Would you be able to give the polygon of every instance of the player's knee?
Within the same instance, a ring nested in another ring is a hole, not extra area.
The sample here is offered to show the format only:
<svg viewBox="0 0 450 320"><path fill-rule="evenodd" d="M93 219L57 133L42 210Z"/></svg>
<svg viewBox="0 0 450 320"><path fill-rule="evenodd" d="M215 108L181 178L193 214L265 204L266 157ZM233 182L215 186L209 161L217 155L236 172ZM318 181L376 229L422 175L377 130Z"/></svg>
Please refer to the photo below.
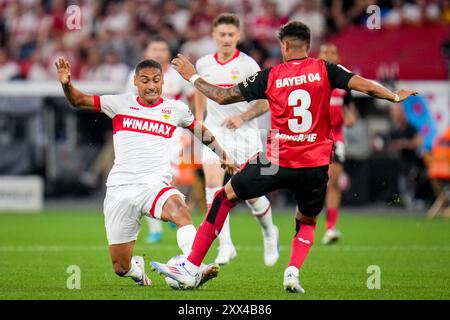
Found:
<svg viewBox="0 0 450 320"><path fill-rule="evenodd" d="M250 209L252 213L256 216L262 215L266 213L270 207L270 203L268 199L264 196L254 199L246 200L247 205Z"/></svg>
<svg viewBox="0 0 450 320"><path fill-rule="evenodd" d="M179 227L186 225L192 224L192 219L189 210L187 206L184 202L177 202L172 208L172 210L170 210L170 215L173 223L174 223Z"/></svg>
<svg viewBox="0 0 450 320"><path fill-rule="evenodd" d="M328 188L335 190L339 190L339 179L335 177L330 177L329 181L328 182Z"/></svg>
<svg viewBox="0 0 450 320"><path fill-rule="evenodd" d="M297 212L297 216L296 218L305 224L315 224L317 221L318 215L319 215L323 208L323 203L317 203L317 204L299 207L299 212Z"/></svg>
<svg viewBox="0 0 450 320"><path fill-rule="evenodd" d="M125 276L128 272L130 268L130 265L119 261L114 261L113 263L113 267L114 271L117 275L121 277Z"/></svg>

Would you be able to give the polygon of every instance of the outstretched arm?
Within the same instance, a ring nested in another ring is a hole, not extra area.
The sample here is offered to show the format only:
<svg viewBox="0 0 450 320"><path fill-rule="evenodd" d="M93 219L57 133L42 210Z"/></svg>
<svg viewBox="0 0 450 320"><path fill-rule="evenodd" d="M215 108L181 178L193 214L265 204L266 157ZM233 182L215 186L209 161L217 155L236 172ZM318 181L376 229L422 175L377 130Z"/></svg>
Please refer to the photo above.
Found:
<svg viewBox="0 0 450 320"><path fill-rule="evenodd" d="M269 105L267 101L268 100L258 100L250 109L236 116L228 117L224 120L224 125L225 125L230 129L236 129L240 127L243 123L251 120L258 117L268 111L269 111Z"/></svg>
<svg viewBox="0 0 450 320"><path fill-rule="evenodd" d="M185 80L192 82L197 89L206 96L220 104L229 104L245 100L240 91L237 85L229 88L225 88L211 84L206 81L196 74L196 71L194 66L187 58L180 54L178 54L176 58L171 61L174 67L180 74ZM194 79L193 76L197 76Z"/></svg>
<svg viewBox="0 0 450 320"><path fill-rule="evenodd" d="M238 171L238 167L234 162L228 155L209 129L200 121L196 121L194 126L188 128L193 134L196 138L200 140L206 146L210 149L217 154L222 164L222 168L226 170L231 175Z"/></svg>
<svg viewBox="0 0 450 320"><path fill-rule="evenodd" d="M204 120L206 106L207 100L206 102L206 98L200 91L196 90L195 89L194 97L194 101L195 115L197 119L198 120L203 122Z"/></svg>
<svg viewBox="0 0 450 320"><path fill-rule="evenodd" d="M71 80L71 68L69 62L63 58L59 58L59 59L55 64L57 71L57 76L62 86L65 96L74 107L85 110L95 111L94 96L85 94L78 90L72 85Z"/></svg>
<svg viewBox="0 0 450 320"><path fill-rule="evenodd" d="M418 94L418 92L414 90L406 89L401 89L395 93L391 91L375 81L369 80L355 74L348 83L348 89L350 89L362 92L376 98L388 100L389 101L398 103L403 101L407 98L412 95L414 96Z"/></svg>

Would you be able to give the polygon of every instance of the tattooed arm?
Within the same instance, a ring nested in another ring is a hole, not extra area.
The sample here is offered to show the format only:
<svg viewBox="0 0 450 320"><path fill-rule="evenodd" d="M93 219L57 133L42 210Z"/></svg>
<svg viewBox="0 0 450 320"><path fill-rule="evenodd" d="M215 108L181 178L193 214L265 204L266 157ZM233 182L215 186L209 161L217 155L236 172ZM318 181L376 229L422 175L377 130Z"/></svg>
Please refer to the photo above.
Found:
<svg viewBox="0 0 450 320"><path fill-rule="evenodd" d="M229 104L245 100L238 86L237 85L232 87L226 88L220 87L209 83L202 78L198 77L194 82L194 86L202 93L207 97L215 101L220 104ZM177 55L179 56L171 61L174 67L180 74L185 80L190 81L191 77L195 75L196 73L195 67L192 64L187 58L180 54Z"/></svg>
<svg viewBox="0 0 450 320"><path fill-rule="evenodd" d="M238 86L236 85L232 87L225 88L211 84L199 77L194 83L195 87L206 96L212 100L216 101L219 104L229 104L237 102L243 101L245 100L240 91Z"/></svg>

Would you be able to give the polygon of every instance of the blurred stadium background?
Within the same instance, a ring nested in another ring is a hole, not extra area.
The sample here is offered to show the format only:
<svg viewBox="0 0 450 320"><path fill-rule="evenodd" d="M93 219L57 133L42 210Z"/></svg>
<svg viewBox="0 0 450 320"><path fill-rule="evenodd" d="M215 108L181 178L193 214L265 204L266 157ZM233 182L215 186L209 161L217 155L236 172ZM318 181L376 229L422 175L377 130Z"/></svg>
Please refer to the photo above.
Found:
<svg viewBox="0 0 450 320"><path fill-rule="evenodd" d="M359 112L359 123L346 131L348 146L343 206L362 206L401 207L425 213L436 199L436 193L428 173L427 160L436 137L444 132L450 123L449 81L450 51L450 0L372 1L365 0L343 1L256 0L128 1L0 0L0 175L4 176L0 193L0 210L13 209L16 204L19 210L42 210L46 204L69 198L76 198L76 203L97 203L104 193L103 184L109 163L98 159L102 148L110 140L111 126L109 119L100 115L75 112L64 98L61 88L55 81L54 61L59 55L68 58L74 69L73 75L78 86L91 93L123 93L128 73L140 59L149 39L157 34L168 40L173 55L180 51L194 61L200 56L215 50L210 36L212 19L220 12L236 12L243 22L240 49L249 54L264 68L280 62L279 46L276 37L277 28L290 19L300 19L311 27L313 35L312 56L316 56L321 43L332 42L339 48L344 66L366 77L375 79L391 87L411 87L420 91L421 96L404 104L407 120L422 137L423 144L416 150L405 150L388 143L393 124L388 111L389 104L377 102L368 96L356 95L356 106ZM371 4L380 7L381 29L368 30L366 22L370 15L366 11ZM273 194L274 204L285 205L291 200L280 194ZM193 185L189 166L184 171L187 175L185 181L187 189ZM80 21L74 20L72 4L79 7ZM268 126L268 116L259 118L262 129ZM41 189L44 201L39 201Z"/></svg>
<svg viewBox="0 0 450 320"><path fill-rule="evenodd" d="M313 32L312 57L317 56L320 43L333 42L340 51L343 65L358 74L381 82L391 88L408 87L419 90L420 96L409 99L401 106L405 113L395 116L389 112L390 103L376 101L368 96L354 95L359 118L356 126L345 130L347 145L346 175L342 180L344 215L348 212L394 212L399 215L434 216L441 215L450 217L450 131L450 0L355 0L351 1L335 0L167 0L105 1L83 0L0 0L0 212L4 212L4 226L15 226L11 213L59 211L85 211L100 214L105 190L104 183L113 157L107 152L111 139L111 122L103 115L78 112L71 108L55 78L54 61L59 56L65 56L72 64L74 81L80 89L93 94L123 93L128 74L139 60L150 38L159 34L169 42L172 55L181 52L193 60L216 49L210 36L212 19L221 12L235 12L242 18L242 40L238 48L250 55L264 68L279 63L281 58L276 33L279 27L291 19L303 20ZM189 203L194 212L204 213L200 165L183 164L181 189L190 196ZM277 212L285 212L294 204L282 191L269 195ZM369 29L367 21L372 15L365 10L371 5L378 6L381 20L379 29ZM416 135L421 137L419 147L407 150L398 140L413 139ZM394 135L393 131L406 121L414 130ZM261 128L268 128L268 116L259 118ZM73 14L80 13L79 29ZM14 235L10 232L2 235L3 243L8 235ZM100 222L97 232L103 232Z"/></svg>

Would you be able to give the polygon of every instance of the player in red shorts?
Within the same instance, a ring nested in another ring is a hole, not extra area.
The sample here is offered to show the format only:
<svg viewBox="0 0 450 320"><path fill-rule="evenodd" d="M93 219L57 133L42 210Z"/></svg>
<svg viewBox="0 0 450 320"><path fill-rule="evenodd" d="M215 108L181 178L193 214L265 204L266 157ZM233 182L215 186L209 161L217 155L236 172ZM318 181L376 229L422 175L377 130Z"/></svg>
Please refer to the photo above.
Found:
<svg viewBox="0 0 450 320"><path fill-rule="evenodd" d="M345 139L343 130L344 126L351 127L356 120L356 111L352 101L350 91L337 88L331 92L330 108L331 122L331 130L333 134L334 144L334 154L333 161L330 165L328 173L329 179L327 190L326 205L326 231L322 240L323 244L329 245L334 243L340 239L341 233L336 227L341 199L341 191L339 181L344 170L345 154ZM323 44L320 48L319 58L336 64L340 64L340 58L338 50L336 46L332 44Z"/></svg>
<svg viewBox="0 0 450 320"><path fill-rule="evenodd" d="M373 81L355 75L341 66L323 60L308 57L311 37L309 27L298 21L292 21L282 27L279 33L283 63L256 73L237 85L229 88L223 88L210 84L198 75L193 65L181 54L171 62L183 77L193 83L195 87L209 98L221 104L227 104L245 100L268 99L271 113L271 128L267 142L267 153L250 160L223 188L216 192L211 206L198 230L189 256L172 265L168 265L155 262L151 263L158 271L182 284L187 288L195 288L200 282L200 265L222 226L230 210L240 201L257 197L278 189L287 188L292 192L297 203L295 222L296 233L292 243L292 250L289 264L284 273L283 287L290 292L304 292L299 281L298 274L313 244L317 218L324 204L328 179L328 168L332 156L333 142L331 130L330 107L331 92L334 88L351 89L366 93L374 97L398 103L417 92L411 90L399 90L396 94Z"/></svg>

